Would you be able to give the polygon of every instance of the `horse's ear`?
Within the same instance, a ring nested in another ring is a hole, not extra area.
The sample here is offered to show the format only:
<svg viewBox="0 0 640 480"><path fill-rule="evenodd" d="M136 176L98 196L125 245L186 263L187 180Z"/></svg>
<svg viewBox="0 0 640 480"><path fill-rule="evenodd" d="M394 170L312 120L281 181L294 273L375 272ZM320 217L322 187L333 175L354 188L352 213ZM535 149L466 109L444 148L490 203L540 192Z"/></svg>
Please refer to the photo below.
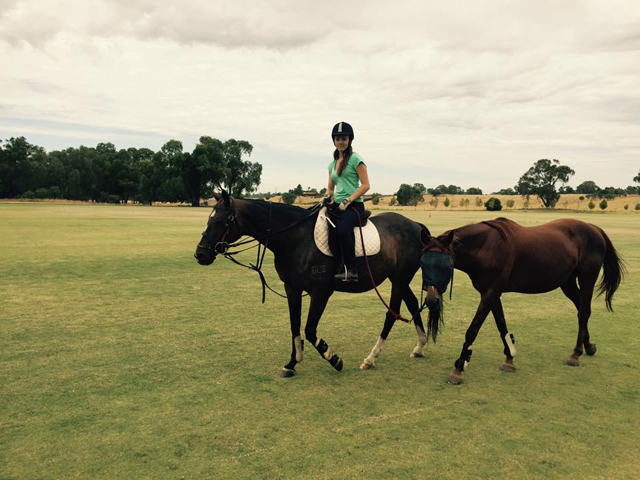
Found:
<svg viewBox="0 0 640 480"><path fill-rule="evenodd" d="M212 194L214 198L215 198L217 202L220 202L222 198L222 197L219 193L215 192L212 193L214 194Z"/></svg>
<svg viewBox="0 0 640 480"><path fill-rule="evenodd" d="M449 231L444 241L447 245L451 245L454 239L454 231L452 230L453 231Z"/></svg>
<svg viewBox="0 0 640 480"><path fill-rule="evenodd" d="M230 203L230 197L228 193L223 189L221 190L222 196L222 198L225 204L229 205Z"/></svg>
<svg viewBox="0 0 640 480"><path fill-rule="evenodd" d="M425 227L421 229L421 234L420 232L421 237L421 241L423 245L427 245L427 244L431 238L431 236L429 230Z"/></svg>

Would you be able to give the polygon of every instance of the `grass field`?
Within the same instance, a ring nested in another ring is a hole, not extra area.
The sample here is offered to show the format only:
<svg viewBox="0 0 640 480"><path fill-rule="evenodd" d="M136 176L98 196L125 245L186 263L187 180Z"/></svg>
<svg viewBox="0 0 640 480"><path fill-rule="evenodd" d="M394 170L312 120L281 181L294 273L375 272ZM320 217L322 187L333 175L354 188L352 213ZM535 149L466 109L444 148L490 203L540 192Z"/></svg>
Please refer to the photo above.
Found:
<svg viewBox="0 0 640 480"><path fill-rule="evenodd" d="M291 349L286 301L269 293L263 306L258 276L219 258L211 267L198 266L192 255L209 213L208 209L41 204L0 204L0 479L133 478L470 478L529 478L632 479L640 473L640 375L635 357L639 349L640 217L624 213L570 214L603 227L628 263L629 273L614 299L615 314L607 313L602 298L595 300L589 331L599 350L594 357L583 356L578 369L563 365L577 338L576 311L560 291L534 296L509 294L502 298L507 322L517 341L516 374L501 373L502 345L492 320L488 319L475 344L474 355L460 387L445 385L479 298L466 276L457 271L452 301L446 303L446 326L437 344L429 346L425 359L408 358L416 342L414 326L397 323L373 371L360 371L357 367L373 346L383 325L384 309L373 293L333 295L318 332L345 361L345 370L338 374L310 348L292 380L278 377ZM487 212L405 212L407 216L427 224L433 233L495 216ZM525 225L537 225L568 213L531 211L502 213ZM264 270L271 285L282 291L269 256Z"/></svg>

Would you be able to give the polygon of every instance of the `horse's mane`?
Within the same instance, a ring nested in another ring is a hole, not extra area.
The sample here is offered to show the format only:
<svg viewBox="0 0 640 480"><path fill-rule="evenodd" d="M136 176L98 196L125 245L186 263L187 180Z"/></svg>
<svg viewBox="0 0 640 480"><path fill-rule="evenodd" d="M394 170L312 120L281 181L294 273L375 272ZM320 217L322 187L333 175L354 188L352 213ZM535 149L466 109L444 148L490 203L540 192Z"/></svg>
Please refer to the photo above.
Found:
<svg viewBox="0 0 640 480"><path fill-rule="evenodd" d="M515 228L518 224L511 220L504 217L499 217L493 220L483 221L479 223L485 224L493 228L498 231L504 241L508 242L510 237L514 234Z"/></svg>

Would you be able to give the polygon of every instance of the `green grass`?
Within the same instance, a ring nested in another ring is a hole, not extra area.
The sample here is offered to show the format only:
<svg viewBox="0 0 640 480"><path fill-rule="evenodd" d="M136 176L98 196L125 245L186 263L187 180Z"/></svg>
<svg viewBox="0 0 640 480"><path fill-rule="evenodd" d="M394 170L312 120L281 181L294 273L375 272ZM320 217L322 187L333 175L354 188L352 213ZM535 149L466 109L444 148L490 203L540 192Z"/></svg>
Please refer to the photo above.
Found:
<svg viewBox="0 0 640 480"><path fill-rule="evenodd" d="M576 340L577 320L571 303L559 292L534 296L509 294L502 298L507 321L517 340L516 374L501 373L502 345L491 317L480 332L463 386L445 385L479 298L465 274L457 271L452 302L446 302L446 326L437 344L429 346L426 359L408 358L416 342L415 327L397 323L373 371L360 371L357 367L373 346L382 328L384 309L373 292L360 295L334 294L321 322L318 332L345 361L345 370L338 374L310 348L292 380L278 377L291 352L287 302L269 293L263 306L258 276L219 258L210 268L197 265L192 255L209 212L205 209L41 204L0 204L0 479L8 478L472 478L638 478L638 432L640 425L640 377L635 357L639 349L640 230L636 216L620 214L571 214L555 212L506 212L507 216L528 226L571 215L602 226L629 264L629 274L614 298L615 314L606 313L602 297L594 301L590 332L599 349L594 358L583 356L579 369L563 365ZM428 225L433 233L495 216L487 212L407 212L403 213ZM271 285L283 292L268 255L264 270ZM381 290L389 295L388 281Z"/></svg>

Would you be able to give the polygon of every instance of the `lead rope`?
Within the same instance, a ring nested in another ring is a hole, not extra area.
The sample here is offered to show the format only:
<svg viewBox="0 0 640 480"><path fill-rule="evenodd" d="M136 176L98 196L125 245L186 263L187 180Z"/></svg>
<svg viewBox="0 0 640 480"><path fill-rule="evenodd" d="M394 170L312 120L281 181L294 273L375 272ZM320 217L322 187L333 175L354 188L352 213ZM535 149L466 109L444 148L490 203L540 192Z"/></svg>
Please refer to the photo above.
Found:
<svg viewBox="0 0 640 480"><path fill-rule="evenodd" d="M401 315L394 312L385 301L379 292L375 283L370 267L366 253L363 235L362 230L361 218L358 211L352 205L351 207L355 212L358 218L359 230L365 263L374 289L379 298L386 308L389 313L393 316L395 320L400 320L406 323L410 323L412 321L405 318Z"/></svg>

